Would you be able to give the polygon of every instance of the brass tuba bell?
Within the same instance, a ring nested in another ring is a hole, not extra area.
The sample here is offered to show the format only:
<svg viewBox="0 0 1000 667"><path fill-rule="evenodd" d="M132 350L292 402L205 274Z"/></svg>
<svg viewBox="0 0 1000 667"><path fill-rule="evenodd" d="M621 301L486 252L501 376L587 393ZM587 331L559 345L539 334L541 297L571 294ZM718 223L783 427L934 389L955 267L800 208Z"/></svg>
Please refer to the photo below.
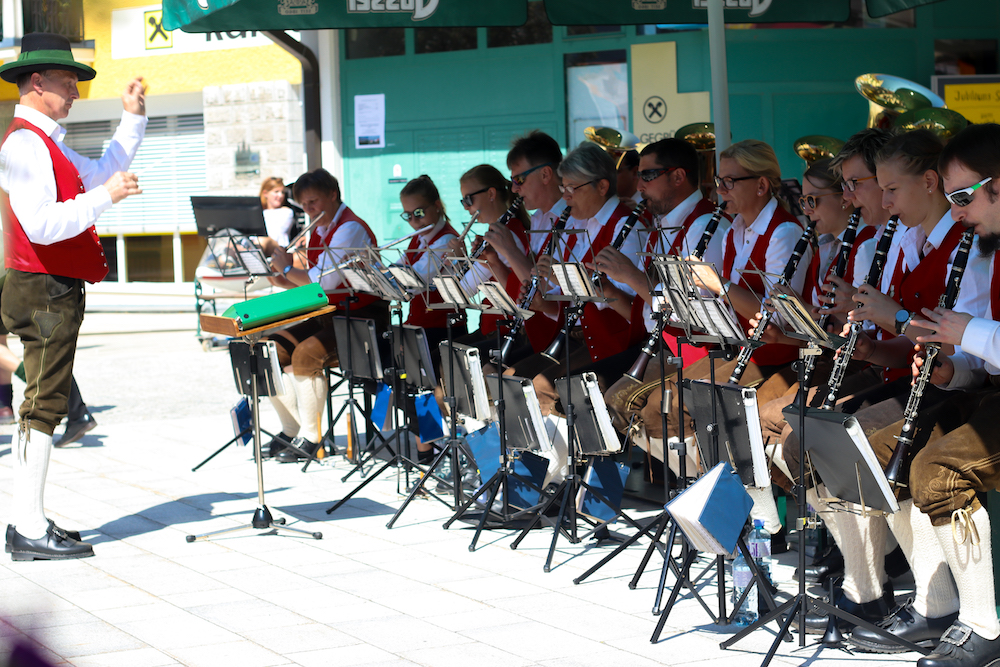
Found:
<svg viewBox="0 0 1000 667"><path fill-rule="evenodd" d="M910 131L918 129L927 129L934 133L942 142L947 143L952 137L969 124L966 118L956 111L945 108L925 108L907 112L899 116L896 120L896 126L904 131Z"/></svg>
<svg viewBox="0 0 1000 667"><path fill-rule="evenodd" d="M844 142L836 138L822 135L808 135L795 140L793 145L793 149L798 156L810 164L820 159L834 157L840 150L843 146Z"/></svg>
<svg viewBox="0 0 1000 667"><path fill-rule="evenodd" d="M859 93L869 101L869 115L867 128L887 128L892 126L894 118L909 111L934 107L944 108L946 105L943 99L928 89L914 82L896 76L873 73L860 75L855 81L855 86Z"/></svg>
<svg viewBox="0 0 1000 667"><path fill-rule="evenodd" d="M708 198L714 198L715 190L714 178L715 174L715 149L716 137L713 122L698 122L686 125L680 128L674 133L674 137L685 141L692 145L698 151L701 173L701 189L704 196Z"/></svg>
<svg viewBox="0 0 1000 667"><path fill-rule="evenodd" d="M637 136L629 132L621 132L611 127L591 126L584 129L584 138L600 146L614 158L617 168L619 168L626 152L633 150L640 151L644 146L639 141Z"/></svg>

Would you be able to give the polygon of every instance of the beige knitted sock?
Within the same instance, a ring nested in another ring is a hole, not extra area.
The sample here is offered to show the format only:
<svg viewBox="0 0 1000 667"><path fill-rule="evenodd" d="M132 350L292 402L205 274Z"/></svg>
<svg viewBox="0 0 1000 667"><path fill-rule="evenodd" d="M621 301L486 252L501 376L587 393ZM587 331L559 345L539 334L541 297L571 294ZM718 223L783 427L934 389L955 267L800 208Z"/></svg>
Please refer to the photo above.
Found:
<svg viewBox="0 0 1000 667"><path fill-rule="evenodd" d="M981 637L990 640L1000 637L1000 622L997 617L991 544L991 527L989 515L985 508L981 507L973 512L964 509L955 511L951 524L932 527L953 574L957 587L960 600L959 620L970 627Z"/></svg>
<svg viewBox="0 0 1000 667"><path fill-rule="evenodd" d="M884 548L886 533L888 529L886 522L882 517L862 517L859 506L847 503L852 512L839 512L837 519L840 535L838 542L844 558L845 572L843 590L848 599L858 603L866 603L881 597L886 577L884 567Z"/></svg>

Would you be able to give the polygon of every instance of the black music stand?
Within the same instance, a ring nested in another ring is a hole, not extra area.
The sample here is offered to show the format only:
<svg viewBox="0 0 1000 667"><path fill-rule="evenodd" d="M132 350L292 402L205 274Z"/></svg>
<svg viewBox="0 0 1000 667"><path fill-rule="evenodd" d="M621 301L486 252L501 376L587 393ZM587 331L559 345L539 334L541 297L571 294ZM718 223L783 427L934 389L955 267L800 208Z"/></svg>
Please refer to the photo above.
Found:
<svg viewBox="0 0 1000 667"><path fill-rule="evenodd" d="M198 540L250 529L259 531L274 529L279 532L283 530L295 534L321 539L323 533L309 531L285 525L285 518L274 519L265 502L261 450L261 430L259 424L259 408L260 386L265 386L265 395L273 395L276 389L274 369L276 362L273 342L263 343L259 340L266 333L311 316L296 317L274 325L257 328L243 333L244 341L230 341L230 348L234 363L234 373L239 380L238 385L241 392L249 396L254 445L258 492L258 506L249 524L210 532L198 535L187 535L185 539L190 543ZM246 355L232 352L241 348L246 348Z"/></svg>
<svg viewBox="0 0 1000 667"><path fill-rule="evenodd" d="M486 377L497 412L497 421L499 425L501 463L497 471L466 500L444 524L445 529L467 514L470 508L486 493L487 499L478 519L477 526L468 550L474 551L480 536L488 521L492 518L491 527L510 527L516 521L534 512L539 506L513 511L510 504L511 478L538 492L540 498L544 495L543 490L513 470L513 459L509 450L538 449L547 441L547 434L532 423L540 420L540 409L536 419L530 415L531 407L526 396L519 392L511 392L514 398L508 403L506 386L516 384L519 388L526 379L500 375L502 382L494 375ZM502 341L500 324L510 326L515 320L531 317L533 313L519 308L496 282L486 281L479 288L496 308L483 310L484 313L505 315L507 319L499 321L496 331L496 348L492 351L498 368L502 369L501 353ZM508 410L512 410L517 423L523 427L513 431L521 436L511 446L508 429ZM498 512L494 507L498 493L501 497L501 506ZM534 406L537 410L537 397Z"/></svg>
<svg viewBox="0 0 1000 667"><path fill-rule="evenodd" d="M802 471L794 488L798 509L800 537L805 532L807 512L807 502L805 497L806 427L808 392L805 381L807 356L821 354L820 346L837 346L840 339L829 335L807 316L801 316L809 311L793 291L775 286L771 293L771 301L782 317L794 330L787 335L808 341L808 346L800 349L799 359L796 363L799 385L797 405L792 411L798 414L799 458ZM900 646L927 655L931 651L888 632L882 628L859 618L835 606L832 597L829 602L810 596L806 590L806 578L800 575L798 594L721 644L720 648L725 649L773 620L779 620L780 626L778 634L761 665L767 667L776 653L780 641L789 637L788 630L795 616L799 616L799 647L806 647L805 618L810 608L870 630ZM805 572L805 548L799 548L799 572ZM814 645L835 648L839 646L821 641ZM859 483L860 499L864 499L864 491ZM890 490L886 498L893 498ZM858 473L860 481L860 468L855 468ZM780 621L782 614L786 614L784 620Z"/></svg>

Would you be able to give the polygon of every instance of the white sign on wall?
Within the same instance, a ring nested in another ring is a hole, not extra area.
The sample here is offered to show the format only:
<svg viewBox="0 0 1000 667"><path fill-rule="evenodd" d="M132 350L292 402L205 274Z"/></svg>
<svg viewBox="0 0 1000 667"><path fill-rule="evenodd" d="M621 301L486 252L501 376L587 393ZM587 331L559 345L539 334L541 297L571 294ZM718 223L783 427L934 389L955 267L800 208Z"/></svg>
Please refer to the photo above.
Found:
<svg viewBox="0 0 1000 667"><path fill-rule="evenodd" d="M273 45L272 41L259 31L235 31L200 33L186 33L180 30L168 31L162 26L162 5L150 5L112 11L112 59L119 59L171 55L176 54ZM297 40L299 33L288 31Z"/></svg>

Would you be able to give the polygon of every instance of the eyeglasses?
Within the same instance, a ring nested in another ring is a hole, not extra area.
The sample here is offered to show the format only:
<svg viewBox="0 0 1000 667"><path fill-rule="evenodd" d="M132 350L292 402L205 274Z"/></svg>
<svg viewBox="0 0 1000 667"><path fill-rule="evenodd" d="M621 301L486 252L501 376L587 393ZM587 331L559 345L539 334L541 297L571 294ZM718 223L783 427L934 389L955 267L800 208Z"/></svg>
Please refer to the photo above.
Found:
<svg viewBox="0 0 1000 667"><path fill-rule="evenodd" d="M638 171L638 177L645 182L650 182L656 179L663 174L669 173L680 167L671 167L669 168L657 168Z"/></svg>
<svg viewBox="0 0 1000 667"><path fill-rule="evenodd" d="M483 188L483 189L469 194L462 197L460 201L461 204L466 207L471 207L473 204L473 198L477 195L488 191L490 188Z"/></svg>
<svg viewBox="0 0 1000 667"><path fill-rule="evenodd" d="M818 195L799 196L798 200L800 207L803 208L815 209L819 203L817 200L826 196L843 194L840 192L832 192Z"/></svg>
<svg viewBox="0 0 1000 667"><path fill-rule="evenodd" d="M418 219L422 219L426 216L428 212L423 208L418 208L411 212L404 211L400 213L400 216L404 221L409 222L414 218Z"/></svg>
<svg viewBox="0 0 1000 667"><path fill-rule="evenodd" d="M547 166L551 167L552 163L548 162L536 166L515 175L511 175L511 181L515 184L519 186L523 185L529 175L535 171L543 168Z"/></svg>
<svg viewBox="0 0 1000 667"><path fill-rule="evenodd" d="M843 186L845 190L853 193L856 189L858 183L864 181L874 179L877 177L874 175L862 178L846 179L843 182Z"/></svg>
<svg viewBox="0 0 1000 667"><path fill-rule="evenodd" d="M559 189L561 193L568 194L572 196L576 191L585 186L592 184L596 182L596 180L592 180L575 186L567 185L560 185Z"/></svg>
<svg viewBox="0 0 1000 667"><path fill-rule="evenodd" d="M735 186L735 182L758 178L758 176L749 175L751 176L737 177L720 177L716 176L714 180L717 189L732 190Z"/></svg>
<svg viewBox="0 0 1000 667"><path fill-rule="evenodd" d="M992 180L992 177L987 177L975 185L965 188L957 190L951 193L945 193L946 199L951 203L960 207L965 207L972 203L975 191Z"/></svg>

